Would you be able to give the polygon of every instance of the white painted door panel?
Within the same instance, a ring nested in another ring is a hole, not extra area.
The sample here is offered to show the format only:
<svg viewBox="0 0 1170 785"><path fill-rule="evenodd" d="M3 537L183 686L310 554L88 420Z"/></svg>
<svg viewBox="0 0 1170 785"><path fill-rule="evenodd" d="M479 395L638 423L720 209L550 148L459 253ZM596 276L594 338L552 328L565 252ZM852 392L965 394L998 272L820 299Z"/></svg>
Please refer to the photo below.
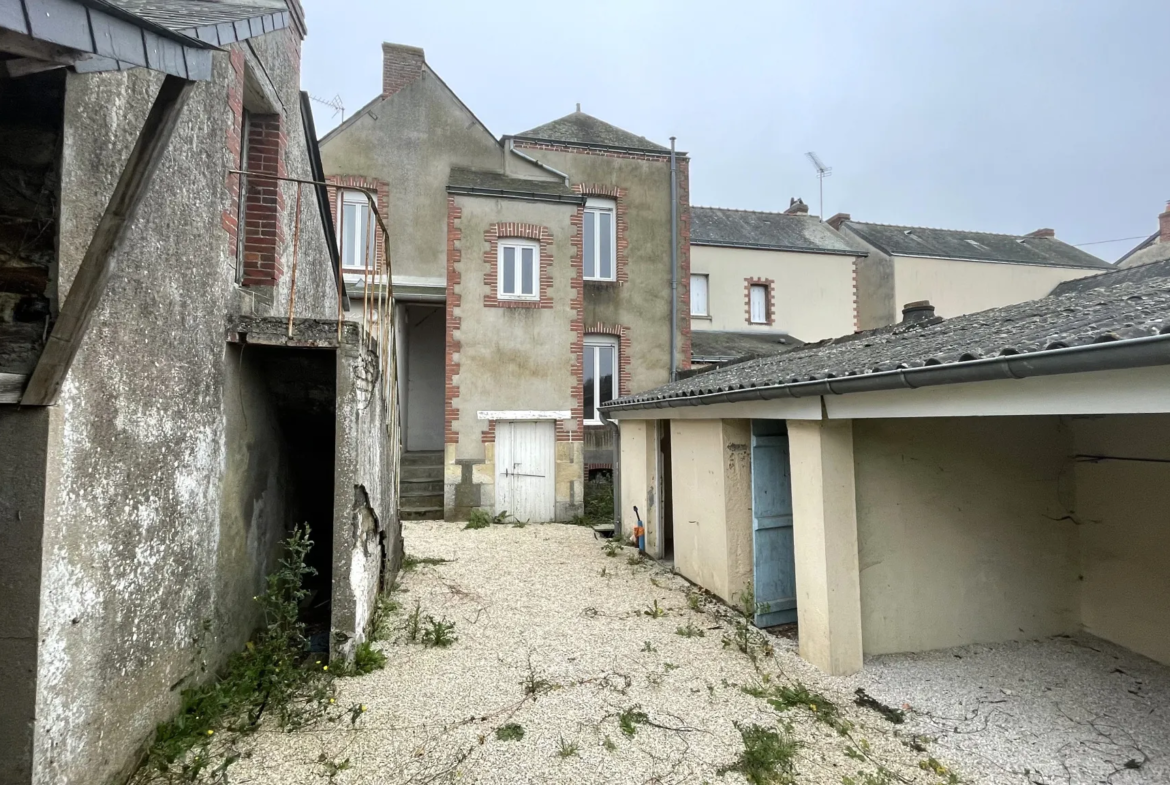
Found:
<svg viewBox="0 0 1170 785"><path fill-rule="evenodd" d="M542 522L552 521L555 516L555 424L551 421L496 421L496 513L506 512L519 521Z"/></svg>

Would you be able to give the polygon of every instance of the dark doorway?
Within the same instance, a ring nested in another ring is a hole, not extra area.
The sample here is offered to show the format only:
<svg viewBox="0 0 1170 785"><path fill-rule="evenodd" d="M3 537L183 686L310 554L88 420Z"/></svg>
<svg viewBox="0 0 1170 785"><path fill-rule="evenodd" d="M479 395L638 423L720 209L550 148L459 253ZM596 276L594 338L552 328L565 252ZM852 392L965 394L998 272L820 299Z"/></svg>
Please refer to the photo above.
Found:
<svg viewBox="0 0 1170 785"><path fill-rule="evenodd" d="M659 449L659 487L660 495L662 532L661 559L668 561L673 561L673 525L671 451L671 422L667 420L658 421Z"/></svg>
<svg viewBox="0 0 1170 785"><path fill-rule="evenodd" d="M413 304L405 304L405 388L404 393L405 449L411 453L443 450L445 370L446 366L445 347L446 323L444 306Z"/></svg>

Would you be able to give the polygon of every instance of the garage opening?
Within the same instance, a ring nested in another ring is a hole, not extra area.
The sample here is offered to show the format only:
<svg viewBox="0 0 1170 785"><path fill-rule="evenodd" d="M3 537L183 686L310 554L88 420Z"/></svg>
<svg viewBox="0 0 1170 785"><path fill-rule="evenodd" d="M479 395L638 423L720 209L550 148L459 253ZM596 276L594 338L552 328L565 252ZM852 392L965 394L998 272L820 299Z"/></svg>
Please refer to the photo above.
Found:
<svg viewBox="0 0 1170 785"><path fill-rule="evenodd" d="M279 539L285 538L295 525L307 524L313 544L306 561L316 572L305 584L309 593L300 610L314 651L328 651L332 595L336 413L336 354L334 350L252 346L241 347L242 391L253 399L245 411L255 418L244 426L251 442L248 471L256 484L265 483L261 498L276 497L253 515L271 519L279 515Z"/></svg>

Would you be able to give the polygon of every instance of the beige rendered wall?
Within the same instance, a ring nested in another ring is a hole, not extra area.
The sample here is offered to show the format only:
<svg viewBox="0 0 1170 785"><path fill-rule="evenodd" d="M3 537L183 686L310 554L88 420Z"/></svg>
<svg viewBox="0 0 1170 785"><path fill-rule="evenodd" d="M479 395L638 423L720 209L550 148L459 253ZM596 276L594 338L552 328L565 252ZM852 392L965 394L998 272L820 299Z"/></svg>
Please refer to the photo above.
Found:
<svg viewBox="0 0 1170 785"><path fill-rule="evenodd" d="M691 273L708 275L710 318L692 317L692 330L785 332L807 342L850 334L854 331L854 303L853 256L691 245ZM773 325L749 324L745 301L746 278L774 278L775 316Z"/></svg>
<svg viewBox="0 0 1170 785"><path fill-rule="evenodd" d="M675 568L683 576L729 602L746 587L751 578L750 423L746 420L671 420L671 438Z"/></svg>
<svg viewBox="0 0 1170 785"><path fill-rule="evenodd" d="M621 435L621 447L620 451L621 467L620 487L622 530L624 539L630 538L637 523L632 507L637 507L646 525L646 551L655 554L659 533L656 524L655 493L657 452L656 437L656 420L624 420L620 423Z"/></svg>
<svg viewBox="0 0 1170 785"><path fill-rule="evenodd" d="M1078 523L1082 561L1081 616L1085 630L1165 664L1170 664L1170 512L1170 415L1117 415L1069 420L1078 456L1104 456L1112 460L1078 460L1075 465L1076 489L1075 517Z"/></svg>
<svg viewBox="0 0 1170 785"><path fill-rule="evenodd" d="M937 315L947 318L1047 296L1058 283L1099 273L1104 269L1088 268L1069 268L1033 265L984 263L894 256L894 309L896 320L900 320L901 308L909 302L928 300L935 306Z"/></svg>
<svg viewBox="0 0 1170 785"><path fill-rule="evenodd" d="M1073 484L1068 462L1072 436L1056 417L854 420L854 438L863 638L865 654L936 649L972 643L1034 637L1075 631L1080 625L1078 527L1068 518L1073 499Z"/></svg>

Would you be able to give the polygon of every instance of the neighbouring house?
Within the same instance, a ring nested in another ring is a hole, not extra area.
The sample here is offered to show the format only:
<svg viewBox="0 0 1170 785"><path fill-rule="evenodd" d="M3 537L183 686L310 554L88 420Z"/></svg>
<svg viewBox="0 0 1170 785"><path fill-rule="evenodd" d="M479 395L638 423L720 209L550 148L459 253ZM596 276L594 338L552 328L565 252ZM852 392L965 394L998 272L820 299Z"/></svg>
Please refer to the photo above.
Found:
<svg viewBox="0 0 1170 785"><path fill-rule="evenodd" d="M737 346L762 353L781 351L801 342L811 342L846 334L856 329L855 263L866 256L846 242L836 231L815 216L810 216L802 200L794 200L784 213L737 210L696 206L692 208L690 294L693 362L711 361L713 349L730 349ZM787 335L799 340L784 340Z"/></svg>
<svg viewBox="0 0 1170 785"><path fill-rule="evenodd" d="M329 180L343 186L336 207L342 227L342 263L355 284L374 289L376 301L388 275L397 304L401 394L405 431L401 515L463 519L474 509L509 513L524 521L568 520L582 511L584 482L592 471L608 470L613 462L612 432L599 419L597 404L666 382L689 363L687 304L689 203L687 157L579 111L521 134L496 138L431 68L420 48L383 44L383 92L320 141ZM388 248L370 246L361 202L344 191L346 185L377 190L392 229ZM672 262L678 271L672 298Z"/></svg>
<svg viewBox="0 0 1170 785"><path fill-rule="evenodd" d="M828 673L845 674L861 669L863 655L923 650L1085 631L1170 665L1170 524L1165 513L1170 494L1170 263L1158 263L1065 282L1049 297L945 319L918 305L898 324L709 372L611 402L603 408L621 427L623 517L638 504L647 523L647 551L672 560L679 573L730 602L751 586L760 626L797 621L801 655Z"/></svg>
<svg viewBox="0 0 1170 785"><path fill-rule="evenodd" d="M1158 216L1159 228L1152 235L1119 259L1116 264L1122 268L1134 267L1170 259L1170 202L1168 202L1164 211Z"/></svg>
<svg viewBox="0 0 1170 785"><path fill-rule="evenodd" d="M130 774L158 724L178 710L181 690L213 675L262 622L256 601L294 523L312 527L313 601L304 618L318 641L344 660L364 638L380 582L397 568L402 549L395 511L396 416L393 360L385 334L338 320L350 303L344 287L331 214L307 99L298 89L305 18L297 0L237 0L233 2L0 0L0 456L0 701L0 784L118 782Z"/></svg>
<svg viewBox="0 0 1170 785"><path fill-rule="evenodd" d="M1057 239L1052 229L1041 229L1023 236L857 222L841 212L826 222L854 247L867 253L856 262L857 324L862 331L895 323L900 307L911 302L930 301L939 315L947 318L1045 296L1060 282L1113 268L1109 263Z"/></svg>

